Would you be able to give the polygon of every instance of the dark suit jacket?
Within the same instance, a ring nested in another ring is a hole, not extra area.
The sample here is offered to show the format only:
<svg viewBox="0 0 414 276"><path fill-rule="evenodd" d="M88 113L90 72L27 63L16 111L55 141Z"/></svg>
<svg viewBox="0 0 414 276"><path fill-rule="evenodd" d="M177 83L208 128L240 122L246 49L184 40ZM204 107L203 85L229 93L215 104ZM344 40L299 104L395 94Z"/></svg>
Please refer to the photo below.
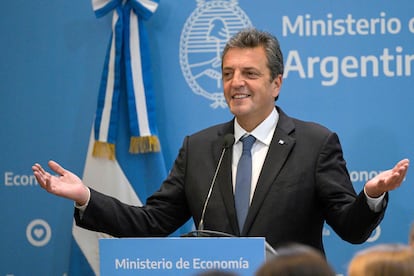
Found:
<svg viewBox="0 0 414 276"><path fill-rule="evenodd" d="M385 205L382 212L376 213L369 209L363 192L356 195L349 177L339 140L336 134L320 125L291 118L278 108L280 116L268 153L263 166L245 223L244 229L239 229L235 208L231 171L232 149L226 151L204 218L204 229L224 232L237 236L254 236L265 237L267 242L274 247L290 242L303 243L317 248L323 252L322 231L325 220L343 240L353 243L363 243L380 222L385 212ZM74 211L77 225L91 230L103 232L119 237L165 236L173 232L192 217L196 226L199 222L203 207L223 146L223 135L234 132L234 122L230 121L201 131L185 138L182 147L169 175L157 192L147 199L145 207L127 206L112 198L91 189L90 203L80 219L78 210Z"/></svg>

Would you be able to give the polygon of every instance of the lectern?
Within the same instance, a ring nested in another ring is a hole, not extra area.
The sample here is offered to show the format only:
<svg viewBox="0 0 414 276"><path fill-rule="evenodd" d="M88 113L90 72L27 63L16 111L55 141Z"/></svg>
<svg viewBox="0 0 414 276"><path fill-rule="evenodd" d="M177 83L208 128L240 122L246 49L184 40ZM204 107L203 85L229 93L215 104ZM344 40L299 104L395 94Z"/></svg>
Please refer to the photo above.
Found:
<svg viewBox="0 0 414 276"><path fill-rule="evenodd" d="M251 276L266 259L266 243L264 238L256 237L190 237L152 238L118 238L100 239L99 243L100 249L100 273L102 276L131 275L165 275L194 276L204 271L211 270L221 270L234 272L239 275Z"/></svg>

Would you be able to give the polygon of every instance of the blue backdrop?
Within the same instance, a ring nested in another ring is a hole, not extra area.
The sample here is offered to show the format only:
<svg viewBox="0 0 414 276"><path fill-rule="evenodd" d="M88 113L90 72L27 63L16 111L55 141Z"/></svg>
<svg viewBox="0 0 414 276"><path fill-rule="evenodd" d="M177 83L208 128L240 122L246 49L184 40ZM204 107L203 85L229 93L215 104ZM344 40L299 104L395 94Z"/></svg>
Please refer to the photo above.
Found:
<svg viewBox="0 0 414 276"><path fill-rule="evenodd" d="M411 0L393 1L389 0L309 1L232 0L226 1L189 0L169 1L163 0L154 15L145 23L150 40L157 122L166 170L170 168L185 135L231 118L231 114L222 104L217 55L225 42L220 30L233 33L242 27L251 25L275 34L280 40L286 65L284 83L278 103L289 115L323 124L339 134L353 182L358 192L366 180L405 157L414 160L413 126L414 78L414 6ZM96 20L90 1L29 1L15 0L5 2L0 12L0 32L2 39L0 46L0 105L2 125L0 171L3 177L0 183L1 221L0 275L65 275L68 271L70 255L73 203L47 194L38 186L31 173L31 165L35 162L45 163L50 159L58 160L61 164L79 175L83 173L91 128L94 117L101 73L111 27L111 15ZM413 220L412 187L412 169L401 188L390 193L390 204L384 219L369 241L361 245L351 245L341 240L327 227L323 230L328 259L339 274L345 274L347 263L356 251L373 243L392 242L407 243L408 231Z"/></svg>

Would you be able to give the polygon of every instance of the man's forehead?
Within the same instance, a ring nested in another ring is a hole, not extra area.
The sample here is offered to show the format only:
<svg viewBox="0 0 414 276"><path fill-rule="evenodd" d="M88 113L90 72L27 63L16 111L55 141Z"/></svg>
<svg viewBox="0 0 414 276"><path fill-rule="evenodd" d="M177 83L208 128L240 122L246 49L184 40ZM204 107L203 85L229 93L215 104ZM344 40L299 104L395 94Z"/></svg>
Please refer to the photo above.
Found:
<svg viewBox="0 0 414 276"><path fill-rule="evenodd" d="M266 63L266 56L264 51L255 47L257 48L237 48L231 49L227 52L223 58L223 66L225 66L231 64L239 64L243 66L244 67L249 67L247 66L255 67L261 63Z"/></svg>

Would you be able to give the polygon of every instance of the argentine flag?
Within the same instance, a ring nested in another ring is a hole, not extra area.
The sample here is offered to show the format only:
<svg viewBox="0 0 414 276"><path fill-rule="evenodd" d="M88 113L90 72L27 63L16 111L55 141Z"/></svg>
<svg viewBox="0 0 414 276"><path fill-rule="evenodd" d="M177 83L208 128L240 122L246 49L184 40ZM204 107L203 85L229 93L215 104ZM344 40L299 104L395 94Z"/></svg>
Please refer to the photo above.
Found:
<svg viewBox="0 0 414 276"><path fill-rule="evenodd" d="M167 171L164 162L163 156L161 152L141 154L137 155L128 153L129 142L128 137L128 127L126 123L121 123L119 128L117 146L117 156L116 160L93 157L92 152L95 139L92 128L83 176L83 180L86 185L99 191L117 198L125 203L139 206L150 195L157 190L166 176ZM99 275L99 256L98 239L109 236L104 234L87 230L79 227L74 224L72 232L73 238L69 275ZM121 102L121 108L126 107L125 98ZM127 117L127 112L123 112L123 117Z"/></svg>
<svg viewBox="0 0 414 276"><path fill-rule="evenodd" d="M149 60L150 56L148 42L142 20L147 19L153 14L158 6L158 0L127 0L123 1L109 0L91 0L96 16L100 17L112 12L112 30L103 70L98 99L98 104L95 121L92 126L83 177L83 182L88 186L103 193L114 197L127 204L141 206L143 200L157 190L166 176L166 169L157 133L154 102L152 92L151 69ZM99 275L99 253L98 240L109 235L91 231L78 227L74 222L72 231L73 239L69 275Z"/></svg>

